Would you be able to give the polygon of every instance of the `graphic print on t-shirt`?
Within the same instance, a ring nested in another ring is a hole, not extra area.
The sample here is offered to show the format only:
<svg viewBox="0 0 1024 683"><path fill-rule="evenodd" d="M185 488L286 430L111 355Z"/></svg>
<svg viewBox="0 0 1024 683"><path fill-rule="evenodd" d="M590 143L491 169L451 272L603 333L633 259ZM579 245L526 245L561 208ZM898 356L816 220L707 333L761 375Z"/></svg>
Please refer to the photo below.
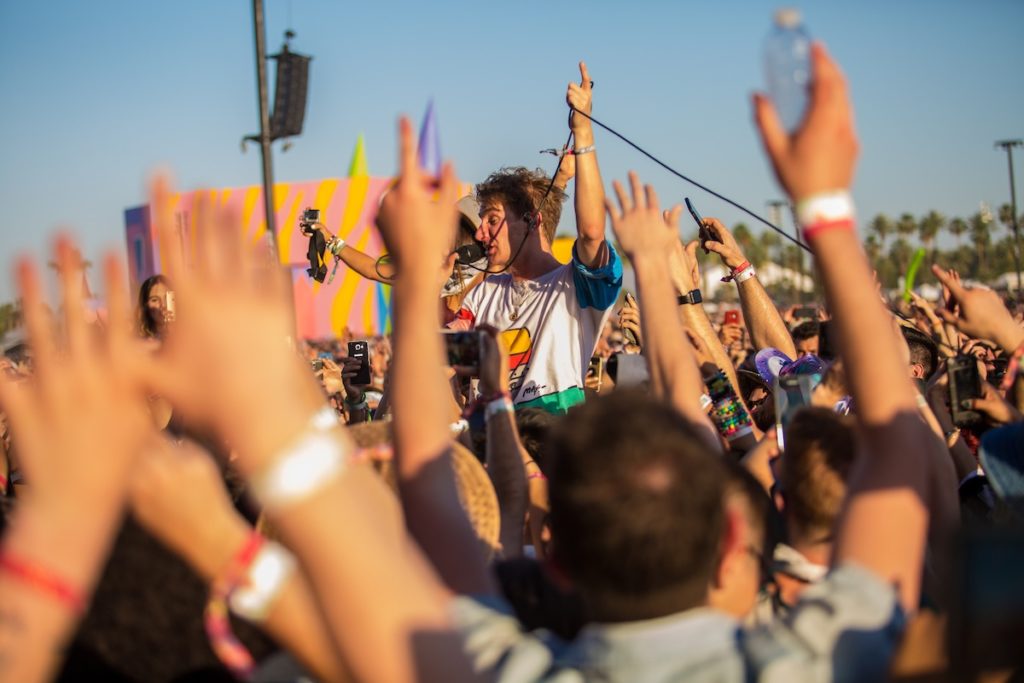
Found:
<svg viewBox="0 0 1024 683"><path fill-rule="evenodd" d="M501 333L501 340L509 354L509 371L510 391L512 395L516 395L527 373L534 350L533 340L530 332L526 327L508 329Z"/></svg>

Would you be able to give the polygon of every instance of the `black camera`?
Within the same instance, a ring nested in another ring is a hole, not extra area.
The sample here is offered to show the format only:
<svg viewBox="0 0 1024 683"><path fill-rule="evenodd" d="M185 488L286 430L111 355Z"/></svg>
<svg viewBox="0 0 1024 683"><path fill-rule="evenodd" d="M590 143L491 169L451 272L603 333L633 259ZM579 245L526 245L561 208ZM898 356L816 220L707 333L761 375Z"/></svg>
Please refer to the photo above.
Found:
<svg viewBox="0 0 1024 683"><path fill-rule="evenodd" d="M313 224L320 222L320 209L306 208L303 213L302 217L300 221L300 226L303 234L308 235L312 234L314 231Z"/></svg>

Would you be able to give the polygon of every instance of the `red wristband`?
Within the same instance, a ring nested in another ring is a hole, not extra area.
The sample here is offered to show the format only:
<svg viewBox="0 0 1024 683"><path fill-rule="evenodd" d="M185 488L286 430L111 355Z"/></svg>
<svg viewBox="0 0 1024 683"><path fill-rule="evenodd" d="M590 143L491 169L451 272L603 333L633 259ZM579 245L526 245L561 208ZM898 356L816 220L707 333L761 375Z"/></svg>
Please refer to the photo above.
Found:
<svg viewBox="0 0 1024 683"><path fill-rule="evenodd" d="M15 577L53 598L67 607L76 614L84 614L86 607L86 599L82 592L71 585L42 566L16 558L5 553L0 555L0 568Z"/></svg>
<svg viewBox="0 0 1024 683"><path fill-rule="evenodd" d="M745 260L740 265L735 268L731 270L730 274L720 279L723 283L732 281L739 275L752 266L749 261Z"/></svg>
<svg viewBox="0 0 1024 683"><path fill-rule="evenodd" d="M815 223L804 227L803 232L804 241L809 242L821 233L832 230L838 230L855 231L854 221L850 218L844 218L835 220L821 221Z"/></svg>
<svg viewBox="0 0 1024 683"><path fill-rule="evenodd" d="M211 648L224 665L229 668L235 676L241 680L247 680L255 668L254 660L246 648L235 635L231 626L228 610L228 601L232 593L237 589L242 578L266 541L258 531L253 530L245 542L233 557L229 564L214 581L204 614L204 625Z"/></svg>

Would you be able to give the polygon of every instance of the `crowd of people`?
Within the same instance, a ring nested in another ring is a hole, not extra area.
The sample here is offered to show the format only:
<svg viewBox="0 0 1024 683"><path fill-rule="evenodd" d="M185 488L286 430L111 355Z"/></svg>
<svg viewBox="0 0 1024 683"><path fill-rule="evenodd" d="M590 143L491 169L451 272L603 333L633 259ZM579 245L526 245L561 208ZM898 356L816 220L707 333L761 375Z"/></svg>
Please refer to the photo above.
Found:
<svg viewBox="0 0 1024 683"><path fill-rule="evenodd" d="M936 265L943 300L886 301L859 243L851 194L858 145L845 78L822 45L813 46L809 108L799 129L788 134L767 97L754 96L754 117L769 163L797 211L825 299L785 309L772 300L730 230L714 217L702 220L703 239L682 240L681 207L665 208L634 172L606 196L590 117L594 88L585 64L567 90L572 138L553 177L523 168L500 168L462 198L450 163L434 178L419 168L410 122L399 121L399 171L375 218L388 256L362 254L321 224L313 224L334 260L392 286L392 334L368 339L295 340L289 280L268 248L244 245L232 216L199 200L194 254L183 255L166 178L151 183L151 206L166 272L142 283L133 306L119 258L105 258L105 313L91 317L70 238L54 243L62 304L54 316L36 263L22 259L15 269L26 341L8 351L0 396L3 419L3 544L0 553L0 680L208 681L783 681L1024 680L1024 571L1024 384L1018 374L1024 331L1016 306ZM739 308L709 307L701 296L698 248L721 260L738 292ZM563 204L572 195L577 236L569 263L551 254ZM623 291L624 262L633 270L636 292Z"/></svg>

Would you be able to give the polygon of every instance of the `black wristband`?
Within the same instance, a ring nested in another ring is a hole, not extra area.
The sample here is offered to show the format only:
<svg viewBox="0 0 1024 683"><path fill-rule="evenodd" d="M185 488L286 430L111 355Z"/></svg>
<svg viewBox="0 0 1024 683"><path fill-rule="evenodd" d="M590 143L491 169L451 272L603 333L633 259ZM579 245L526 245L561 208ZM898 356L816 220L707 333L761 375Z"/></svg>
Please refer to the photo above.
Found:
<svg viewBox="0 0 1024 683"><path fill-rule="evenodd" d="M678 295L677 301L679 305L692 304L697 304L702 303L702 297L700 289L694 289L684 295Z"/></svg>

